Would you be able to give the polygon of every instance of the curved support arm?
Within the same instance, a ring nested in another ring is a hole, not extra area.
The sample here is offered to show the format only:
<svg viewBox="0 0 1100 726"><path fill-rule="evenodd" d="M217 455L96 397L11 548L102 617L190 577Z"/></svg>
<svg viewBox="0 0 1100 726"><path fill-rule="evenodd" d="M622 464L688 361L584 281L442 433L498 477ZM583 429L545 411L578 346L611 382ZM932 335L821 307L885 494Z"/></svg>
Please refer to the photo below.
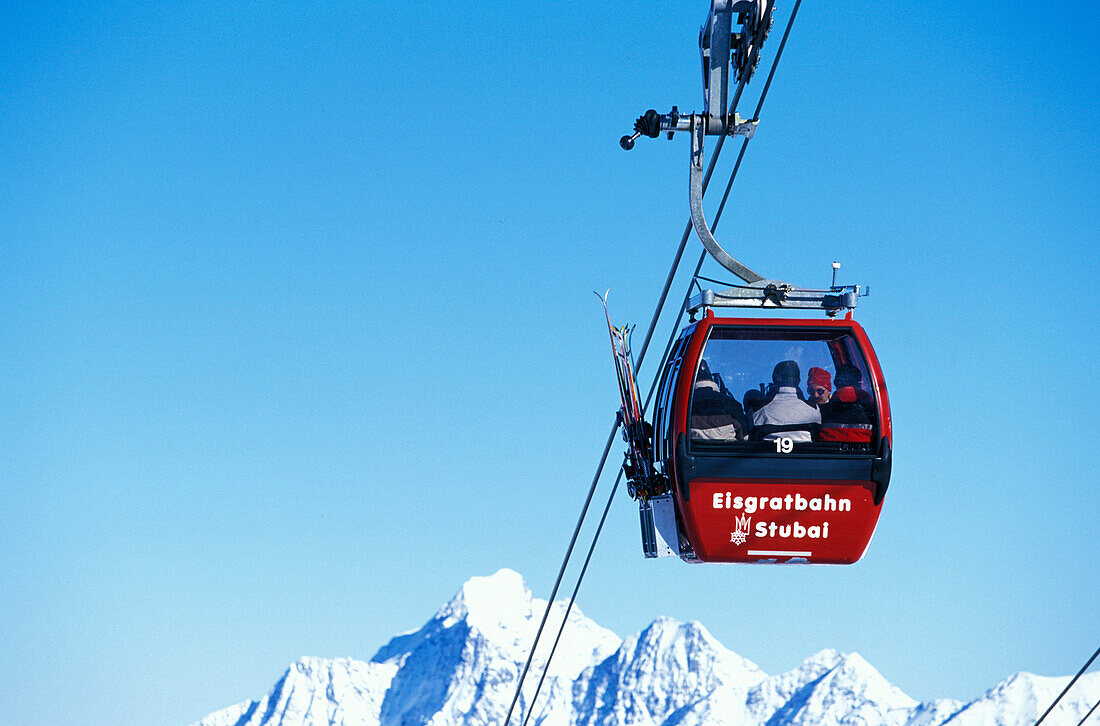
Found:
<svg viewBox="0 0 1100 726"><path fill-rule="evenodd" d="M691 136L692 140L689 187L691 220L697 235L705 248L721 265L747 283L751 284L763 281L764 278L732 258L716 241L705 219L702 206L703 190L703 143L705 128L699 115L692 115Z"/></svg>

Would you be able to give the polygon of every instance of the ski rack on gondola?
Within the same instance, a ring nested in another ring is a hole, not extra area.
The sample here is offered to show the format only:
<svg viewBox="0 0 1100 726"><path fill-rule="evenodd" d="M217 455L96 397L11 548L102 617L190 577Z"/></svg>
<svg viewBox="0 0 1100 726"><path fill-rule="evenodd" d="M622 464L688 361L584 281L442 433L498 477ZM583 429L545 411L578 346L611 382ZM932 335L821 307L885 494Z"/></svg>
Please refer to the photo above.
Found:
<svg viewBox="0 0 1100 726"><path fill-rule="evenodd" d="M654 495L667 489L667 480L655 471L653 463L652 438L652 427L645 421L635 373L636 369L631 346L631 336L633 329L629 327L617 328L612 325L607 305L608 290L603 296L596 294L601 299L605 312L619 387L621 407L618 416L623 439L629 447L622 468L627 480L628 492L633 499L645 500Z"/></svg>

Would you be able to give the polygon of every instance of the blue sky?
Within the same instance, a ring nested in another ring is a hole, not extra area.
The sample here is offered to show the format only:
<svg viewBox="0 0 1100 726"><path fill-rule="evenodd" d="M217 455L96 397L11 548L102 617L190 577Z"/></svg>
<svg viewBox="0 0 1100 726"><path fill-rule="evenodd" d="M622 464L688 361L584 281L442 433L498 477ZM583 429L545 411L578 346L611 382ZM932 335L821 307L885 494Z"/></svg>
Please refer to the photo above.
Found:
<svg viewBox="0 0 1100 726"><path fill-rule="evenodd" d="M601 309L590 291L608 289L615 322L647 324L687 218L687 139L644 141L627 155L616 142L644 109L701 108L696 44L705 3L436 6L334 3L3 6L0 16L0 411L0 707L9 723L179 724L265 691L299 655L370 657L393 633L417 627L468 578L510 566L547 597L618 404ZM1041 9L1021 2L841 6L804 3L717 236L734 255L763 274L810 286L827 283L836 258L842 280L871 286L857 313L883 362L895 415L895 477L866 559L846 569L701 566L641 559L634 504L617 499L579 599L585 613L624 636L661 615L700 620L727 646L776 674L826 646L860 653L910 696L972 698L1015 671L1071 675L1100 642L1094 392L1097 346L1098 12L1086 2ZM665 318L657 331L661 346L676 322ZM735 155L727 152L716 174L725 180Z"/></svg>

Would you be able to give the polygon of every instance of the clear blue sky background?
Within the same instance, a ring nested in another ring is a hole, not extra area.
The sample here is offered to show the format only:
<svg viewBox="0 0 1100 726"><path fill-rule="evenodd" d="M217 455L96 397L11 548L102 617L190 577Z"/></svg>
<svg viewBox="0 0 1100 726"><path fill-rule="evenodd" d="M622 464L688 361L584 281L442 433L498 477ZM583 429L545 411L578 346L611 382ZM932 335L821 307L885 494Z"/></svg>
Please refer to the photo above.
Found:
<svg viewBox="0 0 1100 726"><path fill-rule="evenodd" d="M646 141L627 155L616 142L645 108L701 109L696 40L706 3L309 4L32 4L0 8L0 658L0 708L7 723L181 724L265 691L299 655L370 657L393 633L417 627L468 578L511 566L547 597L618 404L602 313L591 291L608 289L615 321L647 324L687 218L687 139ZM876 343L894 403L896 465L880 528L863 562L843 569L704 566L641 559L634 504L617 499L580 596L583 611L624 636L662 615L701 620L727 646L776 674L826 646L860 653L911 696L973 698L1016 671L1071 675L1100 642L1096 465L1098 330L1098 12L1092 3L807 3L802 8L718 236L755 270L803 285L826 284L835 258L843 280L872 286L856 314ZM783 0L767 63L792 3ZM657 335L661 347L675 321L664 319Z"/></svg>

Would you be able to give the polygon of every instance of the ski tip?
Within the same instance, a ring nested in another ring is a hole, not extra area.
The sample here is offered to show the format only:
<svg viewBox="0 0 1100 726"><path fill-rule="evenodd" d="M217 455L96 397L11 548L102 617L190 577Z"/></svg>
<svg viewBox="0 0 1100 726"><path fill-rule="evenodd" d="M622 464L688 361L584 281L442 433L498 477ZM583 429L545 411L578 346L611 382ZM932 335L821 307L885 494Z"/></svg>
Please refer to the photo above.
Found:
<svg viewBox="0 0 1100 726"><path fill-rule="evenodd" d="M607 303L607 299L610 289L609 289L601 296L598 292L594 291L593 292L600 300L604 308L605 312L609 315L608 307Z"/></svg>

